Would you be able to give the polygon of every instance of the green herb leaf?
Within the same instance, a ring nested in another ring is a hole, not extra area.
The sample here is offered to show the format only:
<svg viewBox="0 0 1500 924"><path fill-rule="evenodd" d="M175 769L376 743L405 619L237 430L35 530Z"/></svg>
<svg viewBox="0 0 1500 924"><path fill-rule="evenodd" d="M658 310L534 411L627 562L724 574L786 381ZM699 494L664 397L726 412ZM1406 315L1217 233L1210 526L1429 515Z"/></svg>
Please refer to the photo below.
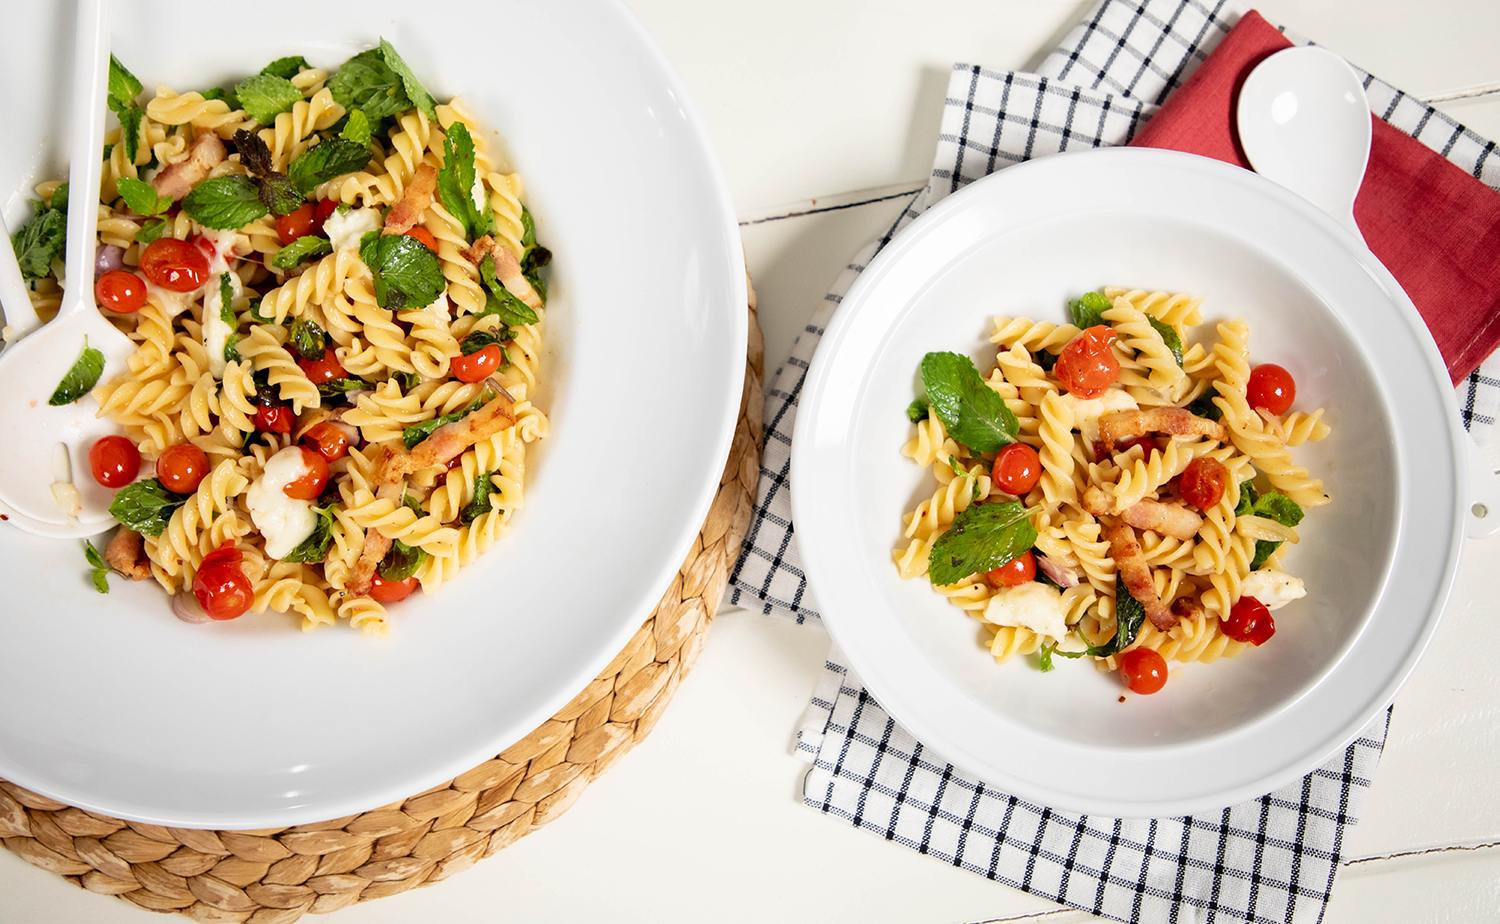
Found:
<svg viewBox="0 0 1500 924"><path fill-rule="evenodd" d="M116 182L118 192L128 208L135 214L148 218L154 218L169 209L173 200L169 197L161 197L149 183L128 177L119 177Z"/></svg>
<svg viewBox="0 0 1500 924"><path fill-rule="evenodd" d="M1217 396L1217 392L1207 391L1186 406L1190 413L1203 418L1216 421L1221 419L1223 411L1213 402L1213 398Z"/></svg>
<svg viewBox="0 0 1500 924"><path fill-rule="evenodd" d="M483 514L489 512L492 508L490 497L495 490L491 478L494 472L490 471L478 474L475 479L473 500L462 508L460 515L461 524L467 526Z"/></svg>
<svg viewBox="0 0 1500 924"><path fill-rule="evenodd" d="M503 344L506 340L487 331L480 330L471 332L460 344L461 354L467 356L477 352L492 344Z"/></svg>
<svg viewBox="0 0 1500 924"><path fill-rule="evenodd" d="M385 558L377 568L377 572L383 580L394 582L404 581L414 575L427 559L427 553L419 547L409 546L399 540L394 540L390 549Z"/></svg>
<svg viewBox="0 0 1500 924"><path fill-rule="evenodd" d="M324 356L330 339L326 332L314 322L305 318L298 318L290 325L289 338L294 349L304 360L313 361L321 360Z"/></svg>
<svg viewBox="0 0 1500 924"><path fill-rule="evenodd" d="M1253 479L1246 479L1240 483L1240 495L1235 511L1236 517L1249 515L1253 513L1255 503L1258 497L1258 493L1254 486Z"/></svg>
<svg viewBox="0 0 1500 924"><path fill-rule="evenodd" d="M176 509L184 504L188 497L169 492L158 479L153 478L128 485L117 492L109 508L110 514L124 526L145 535L157 536L165 528Z"/></svg>
<svg viewBox="0 0 1500 924"><path fill-rule="evenodd" d="M271 172L258 179L259 199L271 213L279 217L293 213L305 203L306 198L289 177L278 172Z"/></svg>
<svg viewBox="0 0 1500 924"><path fill-rule="evenodd" d="M326 559L332 533L333 519L332 511L336 505L332 504L326 507L312 507L318 519L313 532L280 560L293 563L312 563L321 562Z"/></svg>
<svg viewBox="0 0 1500 924"><path fill-rule="evenodd" d="M224 101L231 112L241 109L238 98L233 92L219 87L213 87L201 92L202 97L206 100L217 100Z"/></svg>
<svg viewBox="0 0 1500 924"><path fill-rule="evenodd" d="M158 218L146 221L136 233L133 239L139 243L147 244L158 239L166 232L168 225L167 220Z"/></svg>
<svg viewBox="0 0 1500 924"><path fill-rule="evenodd" d="M115 110L121 127L121 135L122 141L125 145L126 156L129 161L134 162L138 154L140 137L140 130L143 114L143 110L136 106L123 107Z"/></svg>
<svg viewBox="0 0 1500 924"><path fill-rule="evenodd" d="M308 63L301 55L278 58L269 64L261 70L259 74L277 77L289 80L305 69L309 67Z"/></svg>
<svg viewBox="0 0 1500 924"><path fill-rule="evenodd" d="M1147 320L1151 326L1162 338L1164 343L1170 351L1179 367L1183 364L1183 344L1181 338L1172 326L1150 315L1146 315Z"/></svg>
<svg viewBox="0 0 1500 924"><path fill-rule="evenodd" d="M53 265L63 254L66 242L66 209L43 209L12 236L11 243L24 279L29 282L45 278L51 274Z"/></svg>
<svg viewBox="0 0 1500 924"><path fill-rule="evenodd" d="M393 373L393 377L400 383L403 394L407 394L421 383L421 378L416 374L398 370Z"/></svg>
<svg viewBox="0 0 1500 924"><path fill-rule="evenodd" d="M233 290L230 278L230 273L226 272L219 275L220 319L232 329L238 325L238 319L235 315L232 308Z"/></svg>
<svg viewBox="0 0 1500 924"><path fill-rule="evenodd" d="M274 171L274 163L267 143L257 134L244 129L237 129L232 138L232 141L241 158L241 162L252 175L261 176Z"/></svg>
<svg viewBox="0 0 1500 924"><path fill-rule="evenodd" d="M1117 632L1113 639L1102 648L1106 649L1104 656L1111 655L1123 650L1134 641L1145 619L1144 606L1130 594L1128 589L1116 578L1116 602L1115 609Z"/></svg>
<svg viewBox="0 0 1500 924"><path fill-rule="evenodd" d="M267 214L270 210L260 201L258 185L249 177L238 174L208 179L198 185L182 199L182 207L195 221L207 227L222 230L236 230Z"/></svg>
<svg viewBox="0 0 1500 924"><path fill-rule="evenodd" d="M107 576L112 570L95 547L89 541L85 539L85 556L87 561L92 568L92 582L97 591L102 594L109 592Z"/></svg>
<svg viewBox="0 0 1500 924"><path fill-rule="evenodd" d="M248 307L248 311L252 319L259 323L276 323L275 318L261 314L260 307L263 302L263 297L256 297L251 299Z"/></svg>
<svg viewBox="0 0 1500 924"><path fill-rule="evenodd" d="M237 344L240 339L239 334L231 334L226 339L224 350L224 358L226 363L241 362L243 358L237 349Z"/></svg>
<svg viewBox="0 0 1500 924"><path fill-rule="evenodd" d="M449 129L444 144L444 163L437 176L437 190L440 200L449 213L460 220L464 227L465 239L472 241L494 230L493 217L489 209L476 206L471 194L475 179L475 151L471 136L462 122L455 122Z"/></svg>
<svg viewBox="0 0 1500 924"><path fill-rule="evenodd" d="M1252 499L1246 513L1269 518L1285 526L1294 527L1300 523L1305 513L1304 509L1293 500L1280 492L1270 491L1265 494ZM1256 541L1256 550L1250 565L1252 571L1260 568L1265 562L1281 545L1280 541L1262 539ZM1241 501L1236 513L1245 516L1238 509L1246 506L1246 494L1242 487ZM1253 486L1249 486L1250 493L1254 491Z"/></svg>
<svg viewBox="0 0 1500 924"><path fill-rule="evenodd" d="M362 144L343 138L330 138L305 151L292 160L288 168L288 175L296 189L304 195L310 195L317 186L332 179L362 170L368 165L371 155L366 143Z"/></svg>
<svg viewBox="0 0 1500 924"><path fill-rule="evenodd" d="M371 386L362 379L354 378L341 378L326 381L318 384L317 388L321 396L327 397L359 390L367 389Z"/></svg>
<svg viewBox="0 0 1500 924"><path fill-rule="evenodd" d="M1038 535L1028 519L1031 513L1018 502L1005 502L972 505L957 515L949 528L935 542L929 555L929 574L934 586L950 586L975 573L988 571L1004 564L1032 547Z"/></svg>
<svg viewBox="0 0 1500 924"><path fill-rule="evenodd" d="M961 466L956 457L950 455L947 459L947 463L956 476L961 478L967 476L968 472Z"/></svg>
<svg viewBox="0 0 1500 924"><path fill-rule="evenodd" d="M372 134L370 122L362 110L355 109L348 112L345 124L340 134L340 139L365 147L369 145Z"/></svg>
<svg viewBox="0 0 1500 924"><path fill-rule="evenodd" d="M332 246L328 239L309 234L296 239L276 252L271 261L273 267L285 271L290 271L313 257L319 257L332 252Z"/></svg>
<svg viewBox="0 0 1500 924"><path fill-rule="evenodd" d="M1032 361L1041 367L1044 371L1051 372L1054 368L1060 354L1050 352L1044 349L1041 349L1032 354Z"/></svg>
<svg viewBox="0 0 1500 924"><path fill-rule="evenodd" d="M435 101L408 66L388 41L382 38L379 45L379 50L388 67L399 76L408 99L433 122L438 122Z"/></svg>
<svg viewBox="0 0 1500 924"><path fill-rule="evenodd" d="M953 352L931 352L926 355L921 364L922 376L929 404L955 440L978 452L995 452L1016 440L1020 425L1001 396L988 386L968 357Z"/></svg>
<svg viewBox="0 0 1500 924"><path fill-rule="evenodd" d="M437 256L417 239L406 235L387 235L371 232L362 241L360 256L372 272L377 304L396 310L407 302L419 306L427 306L445 289L445 283ZM401 299L393 298L393 293L400 293Z"/></svg>
<svg viewBox="0 0 1500 924"><path fill-rule="evenodd" d="M111 54L107 83L108 101L126 105L133 105L137 96L143 91L143 84Z"/></svg>
<svg viewBox="0 0 1500 924"><path fill-rule="evenodd" d="M486 254L480 264L481 278L487 293L486 307L480 312L480 316L493 314L498 316L501 322L508 327L516 327L536 323L540 320L535 311L506 289L497 277L492 254Z"/></svg>
<svg viewBox="0 0 1500 924"><path fill-rule="evenodd" d="M487 401L486 397L477 398L466 407L458 411L422 422L406 428L403 432L403 443L407 449L411 449L424 440L440 427L457 421L484 406Z"/></svg>
<svg viewBox="0 0 1500 924"><path fill-rule="evenodd" d="M387 65L380 49L376 48L359 53L346 61L329 81L327 85L335 100L347 110L360 109L371 123L400 113L414 107L405 90L401 77Z"/></svg>
<svg viewBox="0 0 1500 924"><path fill-rule="evenodd" d="M288 78L263 73L248 77L234 87L234 91L243 110L255 121L266 126L273 126L278 113L290 111L295 103L303 99L302 93Z"/></svg>
<svg viewBox="0 0 1500 924"><path fill-rule="evenodd" d="M909 405L906 411L908 419L914 424L920 423L921 421L926 420L929 414L929 405L925 399L918 398Z"/></svg>
<svg viewBox="0 0 1500 924"><path fill-rule="evenodd" d="M425 512L419 500L411 495L403 493L402 500L402 504L415 513L418 517L425 516Z"/></svg>
<svg viewBox="0 0 1500 924"><path fill-rule="evenodd" d="M102 352L87 345L87 340L85 336L82 354L63 378L49 399L49 405L55 407L70 404L83 396L96 385L103 371L105 360Z"/></svg>
<svg viewBox="0 0 1500 924"><path fill-rule="evenodd" d="M1108 323L1102 318L1102 312L1112 307L1111 301L1098 292L1087 292L1080 298L1069 303L1071 319L1074 326L1083 329Z"/></svg>

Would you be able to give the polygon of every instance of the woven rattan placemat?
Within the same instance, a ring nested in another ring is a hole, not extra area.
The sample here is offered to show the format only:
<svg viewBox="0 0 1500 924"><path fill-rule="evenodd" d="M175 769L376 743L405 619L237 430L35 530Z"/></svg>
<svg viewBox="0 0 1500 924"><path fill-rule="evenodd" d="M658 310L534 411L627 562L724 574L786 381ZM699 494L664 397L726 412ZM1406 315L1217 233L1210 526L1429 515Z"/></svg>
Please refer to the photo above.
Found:
<svg viewBox="0 0 1500 924"><path fill-rule="evenodd" d="M0 780L0 839L15 854L92 892L117 896L147 910L183 913L198 921L286 924L308 912L321 913L445 880L556 818L577 800L589 783L648 735L698 656L747 527L760 467L763 347L752 289L748 306L750 335L742 402L732 447L707 519L688 556L654 612L601 674L551 719L498 756L445 783L401 801L363 813L296 827L247 831L179 829L125 821L71 807Z"/></svg>

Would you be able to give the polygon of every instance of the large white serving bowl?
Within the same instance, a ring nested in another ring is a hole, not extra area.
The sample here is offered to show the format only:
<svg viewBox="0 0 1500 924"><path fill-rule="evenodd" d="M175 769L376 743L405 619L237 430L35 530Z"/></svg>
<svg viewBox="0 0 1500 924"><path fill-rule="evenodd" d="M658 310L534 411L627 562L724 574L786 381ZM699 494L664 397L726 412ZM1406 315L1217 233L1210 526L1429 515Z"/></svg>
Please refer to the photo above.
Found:
<svg viewBox="0 0 1500 924"><path fill-rule="evenodd" d="M1305 201L1248 171L1191 155L1145 149L1109 149L1048 157L1005 169L944 199L896 236L852 287L815 355L796 421L792 469L794 520L811 585L836 643L875 698L920 740L959 767L1017 796L1058 808L1117 816L1164 816L1220 807L1265 794L1316 766L1349 741L1390 702L1433 633L1457 566L1462 524L1462 432L1444 365L1419 316L1394 279L1350 234ZM1293 372L1299 409L1326 408L1331 437L1296 449L1296 459L1323 480L1333 502L1309 511L1285 566L1305 580L1308 596L1276 612L1277 635L1237 658L1175 667L1162 693L1126 697L1117 676L1068 660L1046 675L1025 657L998 667L979 643L980 627L921 580L900 581L890 553L902 540L902 515L933 490L929 476L898 451L912 430L904 411L920 390L919 362L929 350L967 352L982 371L995 362L988 338L993 315L1065 321L1067 300L1107 284L1203 296L1202 340L1212 348L1215 320L1248 319L1251 363L1276 362Z"/></svg>
<svg viewBox="0 0 1500 924"><path fill-rule="evenodd" d="M385 36L438 98L460 97L494 132L489 143L523 178L541 242L553 250L542 406L551 416L552 432L528 457L527 500L506 537L442 590L394 605L390 638L370 641L345 626L302 635L293 617L270 614L200 627L177 622L157 585L112 579L108 597L91 589L81 542L43 540L0 526L0 777L77 806L125 818L182 826L253 829L333 818L399 800L478 765L547 720L606 666L659 600L702 524L730 445L742 388L747 326L743 257L732 205L705 132L679 80L623 5L612 0L514 0L501 4L214 4L147 0L114 4L113 48L150 90L160 83L181 91L231 83L288 54L331 68ZM7 219L18 223L34 183L62 172L71 2L14 7L0 49L8 100L0 179Z"/></svg>

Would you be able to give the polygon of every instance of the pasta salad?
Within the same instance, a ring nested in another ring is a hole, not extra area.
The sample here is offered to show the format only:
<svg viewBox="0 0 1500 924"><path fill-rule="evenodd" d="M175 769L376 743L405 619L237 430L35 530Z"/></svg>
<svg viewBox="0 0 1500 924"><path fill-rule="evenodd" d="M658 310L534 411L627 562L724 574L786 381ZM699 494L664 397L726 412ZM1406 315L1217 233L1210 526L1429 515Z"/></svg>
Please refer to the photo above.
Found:
<svg viewBox="0 0 1500 924"><path fill-rule="evenodd" d="M904 517L903 543L892 554L903 580L926 575L936 590L983 625L985 646L998 663L1032 653L1046 672L1058 657L1092 659L1101 670L1119 670L1127 687L1154 694L1167 680L1168 662L1213 661L1265 643L1276 631L1270 612L1306 594L1301 581L1284 570L1283 558L1307 509L1330 502L1321 482L1292 460L1291 448L1329 435L1322 409L1294 412L1295 382L1278 364L1250 365L1248 324L1242 320L1220 322L1211 343L1187 343L1191 329L1202 324L1201 298L1109 286L1069 303L1072 324L995 317L990 341L998 348L994 365L982 374L966 355L929 352L920 367L925 393L907 411L916 431L901 451L934 474L936 489Z"/></svg>
<svg viewBox="0 0 1500 924"><path fill-rule="evenodd" d="M524 501L526 447L548 435L548 417L531 402L539 383L550 251L538 244L519 177L495 162L478 121L457 101L437 102L389 43L384 41L330 71L311 66L301 56L278 59L230 88L144 94L141 82L112 57L108 104L121 125L107 135L99 200L54 181L40 185L37 214L13 243L42 317L57 310L61 288L61 230L68 205L100 209L94 287L100 307L138 344L127 372L102 383L75 367L70 401L89 392L122 430L89 450L93 477L116 492L110 511L121 525L104 550L86 548L101 592L110 572L159 582L185 622L231 619L247 613L296 613L304 630L345 621L368 635L387 633L388 607L420 587L431 592L503 537Z"/></svg>

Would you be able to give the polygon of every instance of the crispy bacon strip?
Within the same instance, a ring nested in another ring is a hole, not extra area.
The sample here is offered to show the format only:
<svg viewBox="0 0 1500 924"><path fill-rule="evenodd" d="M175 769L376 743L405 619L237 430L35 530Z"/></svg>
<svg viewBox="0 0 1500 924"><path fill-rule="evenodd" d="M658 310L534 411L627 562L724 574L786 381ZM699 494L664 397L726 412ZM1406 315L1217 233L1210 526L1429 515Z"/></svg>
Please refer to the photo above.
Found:
<svg viewBox="0 0 1500 924"><path fill-rule="evenodd" d="M1229 440L1228 432L1221 423L1196 416L1184 408L1168 407L1160 407L1147 410L1118 411L1100 417L1100 440L1111 447L1118 441L1143 436L1149 433L1164 433L1170 435L1188 435L1203 436L1222 442Z"/></svg>
<svg viewBox="0 0 1500 924"><path fill-rule="evenodd" d="M508 395L501 395L462 419L440 427L409 451L400 446L394 446L388 451L374 471L372 479L376 484L392 484L412 472L449 462L469 447L514 424L515 419L512 402Z"/></svg>
<svg viewBox="0 0 1500 924"><path fill-rule="evenodd" d="M1110 542L1110 554L1117 568L1117 578L1134 598L1142 604L1147 616L1157 628L1165 631L1176 625L1176 617L1157 595L1150 567L1138 543L1133 529L1127 523L1109 520L1105 522L1105 538Z"/></svg>
<svg viewBox="0 0 1500 924"><path fill-rule="evenodd" d="M1204 609L1198 601L1188 597L1180 597L1171 604L1171 612L1180 620L1194 621L1203 615Z"/></svg>
<svg viewBox="0 0 1500 924"><path fill-rule="evenodd" d="M144 551L143 539L140 533L122 526L108 544L104 553L104 560L118 573L138 582L152 577L149 558Z"/></svg>
<svg viewBox="0 0 1500 924"><path fill-rule="evenodd" d="M227 152L223 141L213 131L204 131L195 138L188 150L188 155L184 160L166 167L154 176L150 183L158 194L180 199L206 178L211 170L226 159Z"/></svg>
<svg viewBox="0 0 1500 924"><path fill-rule="evenodd" d="M383 233L389 235L404 234L416 224L422 212L431 204L438 175L436 169L429 164L423 163L417 167L400 200L389 211L384 222Z"/></svg>
<svg viewBox="0 0 1500 924"><path fill-rule="evenodd" d="M1195 536L1202 524L1202 517L1184 505L1163 503L1154 499L1145 498L1118 514L1127 525L1140 529L1149 529L1163 535L1186 540ZM1081 500L1085 511L1097 517L1115 515L1110 499L1099 486L1089 486Z"/></svg>
<svg viewBox="0 0 1500 924"><path fill-rule="evenodd" d="M542 308L543 302L522 272L518 259L503 242L495 240L487 234L478 239L470 249L464 253L466 257L477 266L486 254L493 256L495 265L496 276L509 292L533 309Z"/></svg>

